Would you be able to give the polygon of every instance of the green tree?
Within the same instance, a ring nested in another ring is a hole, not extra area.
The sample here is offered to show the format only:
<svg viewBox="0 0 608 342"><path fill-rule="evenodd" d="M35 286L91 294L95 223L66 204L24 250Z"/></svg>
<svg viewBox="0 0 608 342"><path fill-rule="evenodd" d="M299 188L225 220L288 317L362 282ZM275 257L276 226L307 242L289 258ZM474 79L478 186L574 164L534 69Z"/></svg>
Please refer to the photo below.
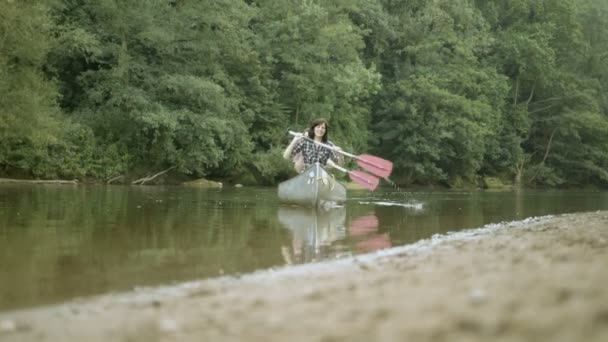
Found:
<svg viewBox="0 0 608 342"><path fill-rule="evenodd" d="M378 152L395 160L397 180L404 183L419 182L453 181L461 176L473 180L483 161L489 138L495 134L497 119L500 113L505 86L504 78L497 74L493 67L484 63L482 59L488 51L492 40L483 19L466 1L436 1L429 3L418 1L403 1L386 3L387 12L397 13L392 25L397 25L393 30L397 35L389 40L390 44L381 55L384 62L384 88L379 98L374 118L374 131L378 137Z"/></svg>
<svg viewBox="0 0 608 342"><path fill-rule="evenodd" d="M91 127L100 144L112 149L121 151L128 162L128 170L174 167L178 172L200 175L226 174L237 170L246 161L251 150L251 141L247 131L251 113L239 82L256 82L247 76L248 68L243 67L256 58L253 50L248 44L246 26L251 16L248 6L227 1L192 2L182 1L172 6L170 2L157 0L136 2L117 0L65 2L55 15L65 21L64 49L55 56L54 64L64 92L70 95L62 105L79 121ZM79 67L66 70L60 67L71 64L76 61Z"/></svg>
<svg viewBox="0 0 608 342"><path fill-rule="evenodd" d="M0 166L6 173L47 177L49 158L49 146L61 143L62 136L61 121L56 103L58 92L54 83L45 77L43 69L47 52L52 48L54 41L52 33L53 25L47 6L36 1L3 1L0 13L0 65L0 134Z"/></svg>
<svg viewBox="0 0 608 342"><path fill-rule="evenodd" d="M331 120L334 139L344 146L365 146L369 112L368 98L379 89L379 76L373 65L365 66L359 56L364 46L362 30L353 24L349 17L349 11L353 10L348 2L340 3L318 4L312 1L290 1L284 2L262 1L257 3L260 9L255 31L260 37L264 44L261 48L276 83L277 100L288 119L287 123L299 129L307 124L314 117L324 116Z"/></svg>
<svg viewBox="0 0 608 342"><path fill-rule="evenodd" d="M590 51L580 20L580 7L572 0L540 1L521 0L507 4L498 1L480 2L479 5L498 37L493 56L494 62L511 81L511 88L507 108L501 121L500 149L496 155L488 157L488 164L498 167L505 166L512 170L516 186L524 182L549 185L574 184L590 177L605 178L601 170L606 161L597 158L597 154L581 153L590 149L584 145L591 143L581 136L590 136L587 121L599 123L599 108L597 100L600 90L596 79L585 72L580 53Z"/></svg>

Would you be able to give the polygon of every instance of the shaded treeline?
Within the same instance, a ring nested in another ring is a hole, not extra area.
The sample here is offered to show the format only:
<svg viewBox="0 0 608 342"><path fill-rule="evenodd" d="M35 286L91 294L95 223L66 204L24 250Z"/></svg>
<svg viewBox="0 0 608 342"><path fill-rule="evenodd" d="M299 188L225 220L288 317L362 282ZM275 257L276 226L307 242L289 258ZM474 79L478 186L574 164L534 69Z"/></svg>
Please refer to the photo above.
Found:
<svg viewBox="0 0 608 342"><path fill-rule="evenodd" d="M394 180L401 184L413 184L479 182L480 177L495 177L514 184L554 186L608 185L608 2L600 0L433 0L240 1L234 0L47 0L0 0L0 174L50 178L91 178L103 181L121 175L136 176L173 168L173 173L226 179L243 183L272 184L291 175L290 164L279 157L288 140L286 128L302 129L312 117L326 116L332 123L332 139L348 151L373 153L395 162Z"/></svg>

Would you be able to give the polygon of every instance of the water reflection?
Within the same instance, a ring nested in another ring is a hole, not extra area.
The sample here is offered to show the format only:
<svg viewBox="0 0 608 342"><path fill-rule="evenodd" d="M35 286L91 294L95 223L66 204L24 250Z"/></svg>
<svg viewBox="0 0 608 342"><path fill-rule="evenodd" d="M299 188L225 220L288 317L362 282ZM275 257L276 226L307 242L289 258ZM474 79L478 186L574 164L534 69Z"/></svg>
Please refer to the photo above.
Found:
<svg viewBox="0 0 608 342"><path fill-rule="evenodd" d="M388 233L378 233L379 227L379 221L376 215L372 213L356 218L350 222L349 229L350 235L356 240L355 248L358 253L365 253L374 251L379 249L388 248L392 246Z"/></svg>
<svg viewBox="0 0 608 342"><path fill-rule="evenodd" d="M286 264L294 264L312 262L355 254L365 253L384 248L392 247L388 233L379 233L379 220L373 212L351 219L347 222L346 208L335 208L326 211L305 208L289 207L280 207L278 211L278 221L291 232L291 244L281 246L281 251Z"/></svg>
<svg viewBox="0 0 608 342"><path fill-rule="evenodd" d="M291 231L291 246L281 246L282 254L287 264L301 263L321 260L335 256L339 256L340 249L333 245L334 241L343 240L346 236L345 221L346 213L344 208L335 208L328 211L294 207L282 207L278 209L278 220L285 227Z"/></svg>
<svg viewBox="0 0 608 342"><path fill-rule="evenodd" d="M52 303L80 296L127 290L140 286L157 285L229 274L247 273L290 263L302 263L374 251L380 248L409 244L439 233L477 227L491 223L549 214L606 209L608 205L608 193L581 191L570 192L542 191L508 192L434 192L396 193L379 190L373 193L352 191L344 208L319 213L305 209L280 207L275 188L225 188L217 191L177 187L72 186L0 186L0 310Z"/></svg>

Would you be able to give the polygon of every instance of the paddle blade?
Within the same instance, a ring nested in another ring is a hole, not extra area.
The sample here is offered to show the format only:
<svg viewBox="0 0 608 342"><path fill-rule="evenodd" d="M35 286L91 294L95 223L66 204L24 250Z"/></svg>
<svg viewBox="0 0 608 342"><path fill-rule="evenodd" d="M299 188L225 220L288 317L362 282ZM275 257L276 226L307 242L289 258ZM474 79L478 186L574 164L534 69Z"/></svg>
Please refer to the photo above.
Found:
<svg viewBox="0 0 608 342"><path fill-rule="evenodd" d="M361 155L356 158L357 160L357 164L363 169L379 177L384 178L388 177L391 173L393 168L393 162L371 155Z"/></svg>
<svg viewBox="0 0 608 342"><path fill-rule="evenodd" d="M349 171L349 175L351 180L361 185L370 191L370 192L375 190L378 185L380 179L374 176L363 172L357 171Z"/></svg>

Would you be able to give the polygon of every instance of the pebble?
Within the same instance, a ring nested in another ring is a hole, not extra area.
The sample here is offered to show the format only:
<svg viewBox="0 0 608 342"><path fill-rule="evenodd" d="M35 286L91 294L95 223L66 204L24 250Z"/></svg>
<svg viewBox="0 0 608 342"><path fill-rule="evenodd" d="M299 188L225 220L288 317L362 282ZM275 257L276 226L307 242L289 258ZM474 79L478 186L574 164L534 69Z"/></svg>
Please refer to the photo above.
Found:
<svg viewBox="0 0 608 342"><path fill-rule="evenodd" d="M165 319L160 319L158 323L158 327L160 332L168 334L177 332L179 329L178 330L178 325L176 321L172 319L164 318Z"/></svg>
<svg viewBox="0 0 608 342"><path fill-rule="evenodd" d="M9 333L13 332L17 330L17 324L12 320L5 320L0 322L0 333Z"/></svg>
<svg viewBox="0 0 608 342"><path fill-rule="evenodd" d="M477 288L473 288L469 293L469 297L472 303L475 304L481 304L487 301L488 297L486 293L483 289Z"/></svg>

